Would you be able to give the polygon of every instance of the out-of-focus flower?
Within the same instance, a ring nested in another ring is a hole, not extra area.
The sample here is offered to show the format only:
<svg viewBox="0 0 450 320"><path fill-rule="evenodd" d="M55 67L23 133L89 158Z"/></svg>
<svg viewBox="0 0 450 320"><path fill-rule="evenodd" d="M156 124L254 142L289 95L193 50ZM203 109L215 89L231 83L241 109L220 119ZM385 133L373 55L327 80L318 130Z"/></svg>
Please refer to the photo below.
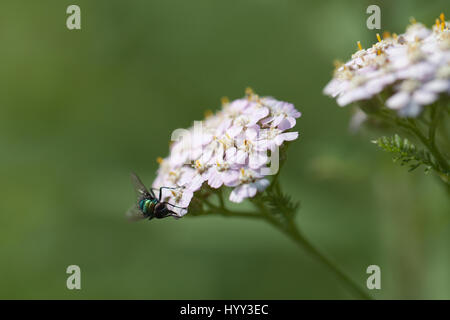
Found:
<svg viewBox="0 0 450 320"><path fill-rule="evenodd" d="M358 131L363 123L367 120L368 117L367 116L364 112L359 109L356 109L353 114L349 124L349 129L351 133L354 133Z"/></svg>
<svg viewBox="0 0 450 320"><path fill-rule="evenodd" d="M205 120L184 131L179 140L172 144L169 156L164 159L159 158L160 167L152 187L157 188L164 186L177 188L163 194L163 200L171 204L181 207L188 207L193 196L206 184L215 189L223 187L231 187L230 201L240 202L247 198L254 197L258 192L262 192L270 183L261 172L270 164L269 154L274 148L282 146L285 142L297 139L299 133L287 131L295 126L297 118L301 116L300 112L291 104L277 100L271 97L260 97L248 89L245 97L231 102L225 99L221 110L213 114L208 114ZM173 211L180 216L186 214L187 210L174 207Z"/></svg>
<svg viewBox="0 0 450 320"><path fill-rule="evenodd" d="M368 49L363 49L358 41L359 49L347 63L337 65L333 78L324 89L325 94L337 99L338 105L344 106L353 102L372 99L381 92L386 92L389 96L385 103L387 107L398 111L399 116L416 117L422 110L423 106L429 105L438 100L441 95L450 95L450 38L449 22L444 20L444 16L442 13L431 30L421 24L414 21L407 29L405 33L400 35L385 33L382 38L377 34L378 42Z"/></svg>

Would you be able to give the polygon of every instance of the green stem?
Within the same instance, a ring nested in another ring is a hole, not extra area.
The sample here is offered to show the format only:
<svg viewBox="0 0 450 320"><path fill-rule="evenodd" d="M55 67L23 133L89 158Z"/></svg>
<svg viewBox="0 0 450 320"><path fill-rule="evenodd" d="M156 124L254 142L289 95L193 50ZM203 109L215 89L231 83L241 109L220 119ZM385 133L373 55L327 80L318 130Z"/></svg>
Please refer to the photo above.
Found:
<svg viewBox="0 0 450 320"><path fill-rule="evenodd" d="M440 114L441 114L440 110L441 109L437 106L431 108L431 122L429 125L429 132L428 136L429 136L430 143L434 145L435 144L435 140L436 132L439 120Z"/></svg>
<svg viewBox="0 0 450 320"><path fill-rule="evenodd" d="M363 299L370 300L374 299L363 290L334 263L323 254L301 233L293 219L289 219L286 226L281 223L259 202L253 202L261 211L266 221L267 221L295 242L299 246L306 250L310 254L325 265L346 285L358 296Z"/></svg>
<svg viewBox="0 0 450 320"><path fill-rule="evenodd" d="M304 248L317 259L320 261L336 274L340 280L348 286L356 294L363 299L370 300L373 298L366 293L356 283L336 266L336 264L334 263L324 255L305 238L298 229L295 224L289 233L287 233L290 238L294 240L298 245Z"/></svg>
<svg viewBox="0 0 450 320"><path fill-rule="evenodd" d="M220 207L223 207L224 209L225 205L223 195L222 189L220 189L217 193L219 199Z"/></svg>
<svg viewBox="0 0 450 320"><path fill-rule="evenodd" d="M209 201L207 199L203 199L204 203L210 208L204 213L206 214L213 213L220 214L227 217L238 217L253 218L260 219L261 217L258 212L238 211L233 211L229 210L222 205L220 207L213 204Z"/></svg>
<svg viewBox="0 0 450 320"><path fill-rule="evenodd" d="M429 137L425 137L412 119L408 119L409 124L410 124L409 128L424 145L429 151L433 156L439 164L442 169L444 174L448 174L450 170L449 166L446 160L442 155L435 144L434 140L434 136L436 128L432 125L429 129Z"/></svg>
<svg viewBox="0 0 450 320"><path fill-rule="evenodd" d="M203 201L209 208L208 213L213 213L220 214L226 217L239 217L257 219L267 222L283 233L295 242L296 244L304 249L318 260L328 267L335 275L361 298L369 300L373 298L366 293L346 275L333 263L327 258L306 239L299 231L294 221L290 219L288 224L286 225L281 222L272 214L268 210L260 201L252 201L255 206L259 209L258 212L236 211L232 211L224 207L223 203L222 201L220 206L216 206L206 199Z"/></svg>

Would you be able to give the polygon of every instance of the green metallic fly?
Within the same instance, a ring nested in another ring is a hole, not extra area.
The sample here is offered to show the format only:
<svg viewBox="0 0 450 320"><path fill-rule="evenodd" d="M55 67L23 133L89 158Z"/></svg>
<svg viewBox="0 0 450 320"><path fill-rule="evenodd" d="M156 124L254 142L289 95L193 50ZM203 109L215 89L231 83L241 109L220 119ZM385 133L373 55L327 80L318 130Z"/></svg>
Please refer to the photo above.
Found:
<svg viewBox="0 0 450 320"><path fill-rule="evenodd" d="M162 197L162 190L166 189L171 190L180 188L162 187L158 189L152 188L148 190L136 174L132 173L131 175L131 179L138 197L137 202L133 207L128 210L126 214L129 219L133 221L145 219L149 219L150 220L154 218L161 219L170 216L177 218L181 217L177 213L173 212L168 206L185 210L187 210L187 208L176 206L167 202L161 201ZM157 198L153 190L159 190L159 195Z"/></svg>

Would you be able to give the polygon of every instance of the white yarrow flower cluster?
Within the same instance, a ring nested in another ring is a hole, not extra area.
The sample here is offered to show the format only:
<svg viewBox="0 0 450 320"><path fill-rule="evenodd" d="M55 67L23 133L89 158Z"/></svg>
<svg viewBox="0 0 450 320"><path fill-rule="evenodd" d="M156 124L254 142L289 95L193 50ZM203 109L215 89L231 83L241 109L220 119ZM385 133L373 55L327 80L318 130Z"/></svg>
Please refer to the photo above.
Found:
<svg viewBox="0 0 450 320"><path fill-rule="evenodd" d="M267 188L269 182L262 169L269 165L271 152L282 145L286 141L291 141L297 139L299 133L290 131L296 124L296 118L302 116L292 104L276 100L270 97L260 97L248 89L246 97L231 102L223 101L223 108L216 113L208 115L202 122L197 122L182 135L171 147L169 156L164 159L159 158L160 166L157 177L153 184L153 188L166 187L176 187L162 196L165 202L181 207L188 207L196 191L200 190L205 183L215 190L224 186L232 188L229 200L238 203L257 194ZM186 214L187 210L176 208L172 209L180 216Z"/></svg>
<svg viewBox="0 0 450 320"><path fill-rule="evenodd" d="M359 51L352 55L352 59L344 64L337 66L333 78L324 89L324 94L337 98L337 102L341 107L356 101L368 100L384 91L388 93L388 97L385 103L388 108L398 111L399 116L410 117L416 117L422 110L423 106L429 105L438 100L441 95L450 95L450 23L445 21L442 13L433 28L429 29L419 23L414 22L409 26L404 34L391 36L387 33L383 34L383 39L377 34L378 42L368 49L363 49L358 41Z"/></svg>

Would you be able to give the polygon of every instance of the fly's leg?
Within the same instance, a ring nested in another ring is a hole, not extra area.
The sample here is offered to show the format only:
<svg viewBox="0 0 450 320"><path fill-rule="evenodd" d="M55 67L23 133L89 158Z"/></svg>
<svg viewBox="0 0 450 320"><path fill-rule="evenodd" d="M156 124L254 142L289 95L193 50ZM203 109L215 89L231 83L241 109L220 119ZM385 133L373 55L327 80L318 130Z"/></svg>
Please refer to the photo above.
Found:
<svg viewBox="0 0 450 320"><path fill-rule="evenodd" d="M164 204L169 205L176 208L187 210L187 207L183 207L177 206L167 202L161 202Z"/></svg>
<svg viewBox="0 0 450 320"><path fill-rule="evenodd" d="M162 195L162 189L175 190L180 188L182 187L160 187L159 190L159 197L158 201L161 201Z"/></svg>
<svg viewBox="0 0 450 320"><path fill-rule="evenodd" d="M177 219L181 218L178 214L174 212L169 210L169 211L165 217L171 216L175 218L176 219Z"/></svg>
<svg viewBox="0 0 450 320"><path fill-rule="evenodd" d="M167 205L177 208L184 210L187 210L187 207L183 207L177 206L167 202L161 202L166 205L167 208ZM180 216L178 214L171 210L168 210L168 217L169 215L174 217L175 218L180 218Z"/></svg>

